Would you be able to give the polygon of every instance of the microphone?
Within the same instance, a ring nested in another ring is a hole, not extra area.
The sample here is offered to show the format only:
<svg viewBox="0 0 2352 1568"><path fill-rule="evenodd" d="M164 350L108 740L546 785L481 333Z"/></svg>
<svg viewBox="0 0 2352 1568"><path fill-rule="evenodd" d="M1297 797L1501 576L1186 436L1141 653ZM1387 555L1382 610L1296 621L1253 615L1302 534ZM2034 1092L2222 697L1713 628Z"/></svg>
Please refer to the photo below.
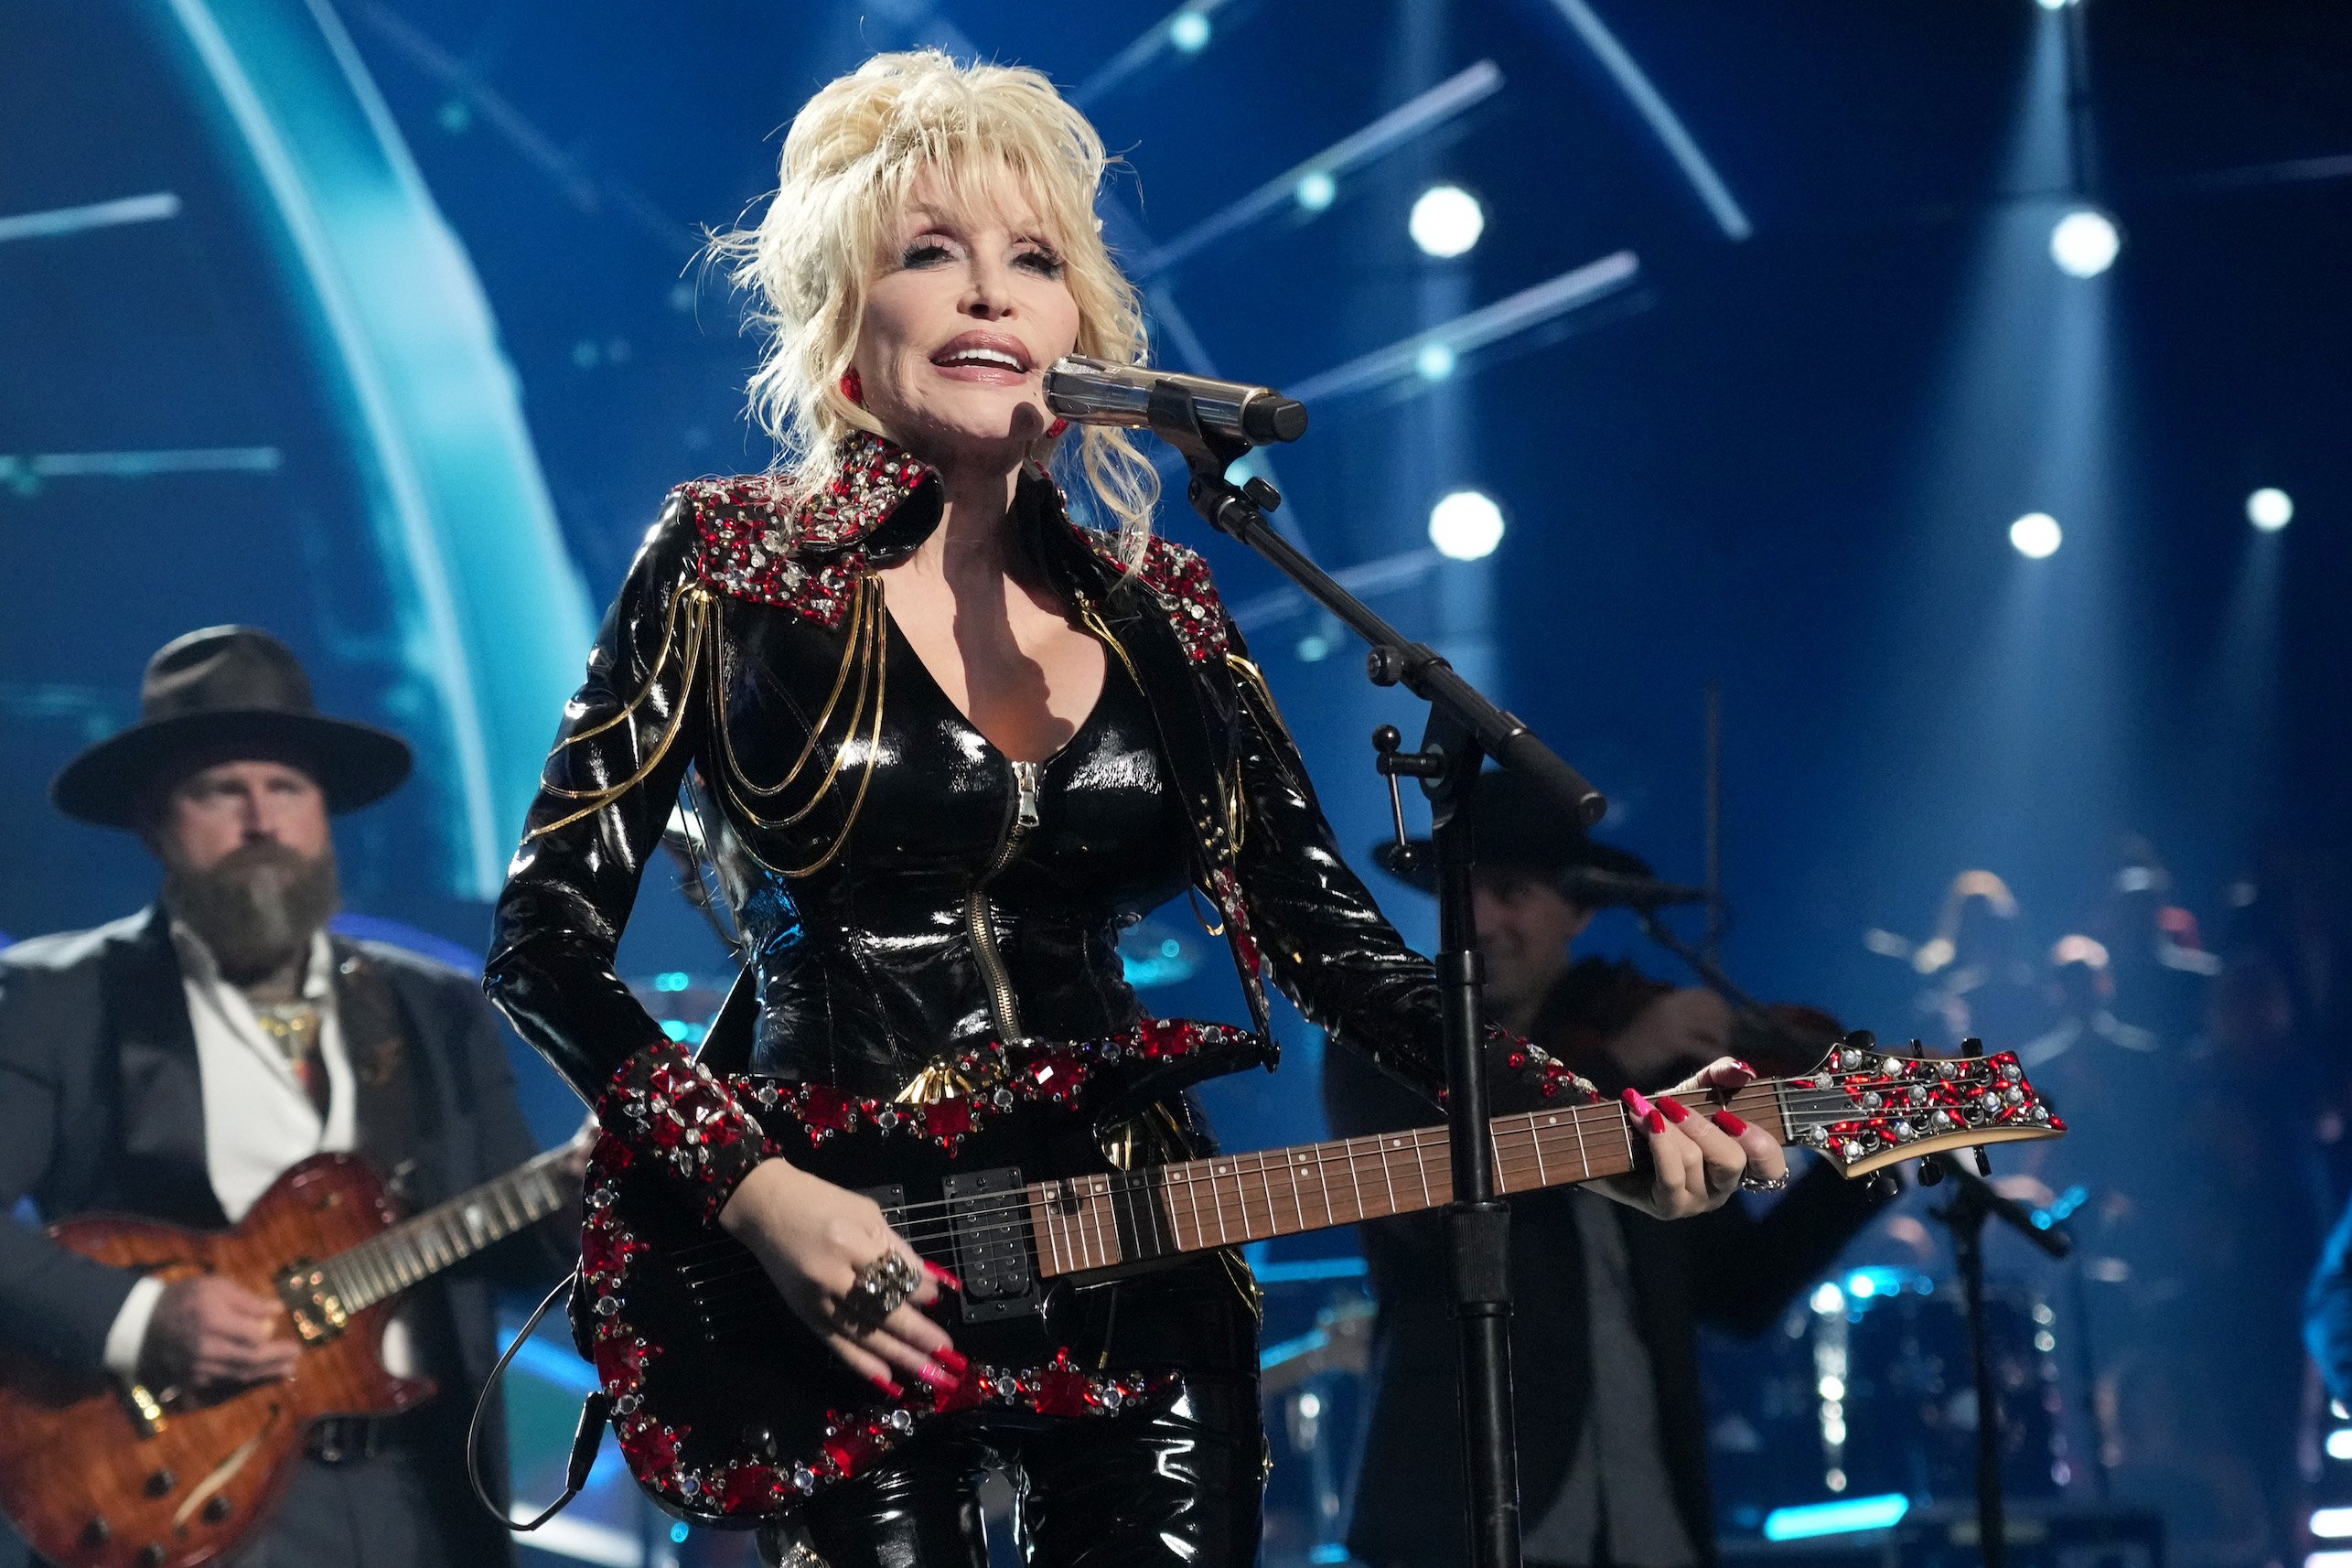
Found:
<svg viewBox="0 0 2352 1568"><path fill-rule="evenodd" d="M1068 355L1048 367L1043 381L1046 403L1056 415L1079 423L1137 427L1147 426L1150 395L1155 382L1173 382L1190 398L1201 426L1260 446L1296 441L1308 428L1308 412L1305 404L1261 385L1187 375L1144 366L1117 365L1083 356Z"/></svg>
<svg viewBox="0 0 2352 1568"><path fill-rule="evenodd" d="M1562 874L1556 886L1563 897L1587 909L1618 906L1646 911L1671 906L1713 902L1713 898L1707 889L1590 867L1574 867Z"/></svg>

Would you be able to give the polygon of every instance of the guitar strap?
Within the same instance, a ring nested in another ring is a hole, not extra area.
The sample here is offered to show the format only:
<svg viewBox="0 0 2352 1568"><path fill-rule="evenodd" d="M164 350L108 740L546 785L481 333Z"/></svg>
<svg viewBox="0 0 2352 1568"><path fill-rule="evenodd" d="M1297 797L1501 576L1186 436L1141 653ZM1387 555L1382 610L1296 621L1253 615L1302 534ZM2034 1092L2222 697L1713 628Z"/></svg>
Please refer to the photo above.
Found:
<svg viewBox="0 0 2352 1568"><path fill-rule="evenodd" d="M354 1119L357 1151L406 1204L416 1207L438 1195L413 1190L409 1179L425 1145L424 1075L418 1069L403 1012L384 974L365 954L344 949L338 955L336 981L338 1015L346 1055L352 1070L355 1092Z"/></svg>

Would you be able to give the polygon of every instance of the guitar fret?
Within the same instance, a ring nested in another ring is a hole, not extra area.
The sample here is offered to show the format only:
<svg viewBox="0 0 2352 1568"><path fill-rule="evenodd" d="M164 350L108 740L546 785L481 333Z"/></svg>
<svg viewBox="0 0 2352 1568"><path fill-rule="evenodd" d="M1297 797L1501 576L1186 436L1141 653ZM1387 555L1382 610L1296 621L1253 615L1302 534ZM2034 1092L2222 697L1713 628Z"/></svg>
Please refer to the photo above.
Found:
<svg viewBox="0 0 2352 1568"><path fill-rule="evenodd" d="M1422 1137L1416 1134L1411 1139L1416 1165L1416 1176L1420 1183L1424 1208L1434 1207L1435 1201L1430 1189L1426 1159L1426 1145Z"/></svg>
<svg viewBox="0 0 2352 1568"><path fill-rule="evenodd" d="M1115 1240L1115 1229L1112 1235L1105 1236L1103 1226L1109 1208L1107 1181L1099 1181L1087 1200L1095 1226L1098 1247L1106 1263L1112 1263L1121 1261Z"/></svg>
<svg viewBox="0 0 2352 1568"><path fill-rule="evenodd" d="M1355 1204L1355 1219L1361 1219L1367 1213L1361 1188L1360 1176L1359 1155L1356 1147L1357 1139L1350 1138L1341 1142Z"/></svg>

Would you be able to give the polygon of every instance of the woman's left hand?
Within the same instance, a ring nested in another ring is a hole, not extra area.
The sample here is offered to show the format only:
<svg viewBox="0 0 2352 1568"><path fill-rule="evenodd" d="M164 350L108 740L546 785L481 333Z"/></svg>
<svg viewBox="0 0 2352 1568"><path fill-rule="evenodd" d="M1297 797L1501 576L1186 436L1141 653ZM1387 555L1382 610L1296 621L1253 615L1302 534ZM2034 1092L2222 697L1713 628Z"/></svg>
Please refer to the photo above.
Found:
<svg viewBox="0 0 2352 1568"><path fill-rule="evenodd" d="M1766 1187L1785 1182L1787 1166L1783 1152L1769 1136L1723 1109L1708 1115L1693 1110L1679 1096L1730 1095L1754 1079L1752 1070L1726 1057L1652 1100L1630 1089L1621 1097L1636 1127L1647 1141L1650 1166L1595 1184L1602 1195L1662 1219L1688 1218L1721 1207L1748 1178Z"/></svg>

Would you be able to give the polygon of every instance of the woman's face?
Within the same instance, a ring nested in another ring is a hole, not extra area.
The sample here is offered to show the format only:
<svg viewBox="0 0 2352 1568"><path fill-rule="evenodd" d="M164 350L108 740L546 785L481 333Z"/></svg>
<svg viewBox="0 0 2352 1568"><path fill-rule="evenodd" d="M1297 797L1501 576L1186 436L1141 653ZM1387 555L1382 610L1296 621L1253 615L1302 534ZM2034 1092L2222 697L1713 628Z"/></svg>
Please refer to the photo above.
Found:
<svg viewBox="0 0 2352 1568"><path fill-rule="evenodd" d="M1043 401L1043 371L1076 346L1079 313L1067 284L1064 263L1016 180L1008 176L990 183L996 199L974 211L958 210L934 177L918 178L869 292L854 359L866 408L898 443L937 465L994 464L1009 474L1051 419Z"/></svg>

